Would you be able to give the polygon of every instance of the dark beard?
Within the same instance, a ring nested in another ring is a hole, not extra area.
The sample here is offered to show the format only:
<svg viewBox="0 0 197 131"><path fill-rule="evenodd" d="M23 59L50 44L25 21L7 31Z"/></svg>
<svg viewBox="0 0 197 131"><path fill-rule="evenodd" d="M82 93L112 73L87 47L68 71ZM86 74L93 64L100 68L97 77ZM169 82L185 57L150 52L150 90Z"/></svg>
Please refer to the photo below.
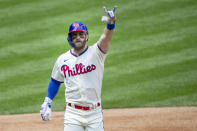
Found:
<svg viewBox="0 0 197 131"><path fill-rule="evenodd" d="M82 46L80 47L76 47L74 43L74 48L76 51L80 51L81 50L85 47L86 41L85 39L82 43Z"/></svg>

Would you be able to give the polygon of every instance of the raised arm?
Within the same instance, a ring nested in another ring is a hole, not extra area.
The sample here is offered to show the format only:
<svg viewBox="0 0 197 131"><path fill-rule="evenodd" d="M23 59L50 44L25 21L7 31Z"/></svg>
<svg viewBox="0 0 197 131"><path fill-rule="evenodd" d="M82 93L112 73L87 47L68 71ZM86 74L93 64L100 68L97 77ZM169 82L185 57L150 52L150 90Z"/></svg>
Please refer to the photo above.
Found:
<svg viewBox="0 0 197 131"><path fill-rule="evenodd" d="M115 16L116 7L113 7L115 8L111 11L107 11L107 10L104 6L104 10L105 14L107 15L102 17L102 21L106 21L107 23L106 28L105 26L104 31L99 40L99 46L104 53L108 53L106 52L108 51L110 46L110 42L112 38L114 32L115 26L116 14Z"/></svg>

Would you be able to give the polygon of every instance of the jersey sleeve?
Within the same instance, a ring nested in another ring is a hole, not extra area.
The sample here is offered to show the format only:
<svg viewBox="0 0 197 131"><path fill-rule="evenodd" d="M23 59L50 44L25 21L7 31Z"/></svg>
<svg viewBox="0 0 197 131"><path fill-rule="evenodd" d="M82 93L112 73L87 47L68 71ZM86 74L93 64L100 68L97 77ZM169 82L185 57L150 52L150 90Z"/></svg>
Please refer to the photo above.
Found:
<svg viewBox="0 0 197 131"><path fill-rule="evenodd" d="M60 56L56 61L56 62L53 68L51 78L59 82L63 83L64 82L64 78L62 73L61 75L59 64L60 66Z"/></svg>
<svg viewBox="0 0 197 131"><path fill-rule="evenodd" d="M98 42L93 45L93 46L95 49L95 51L99 59L104 63L107 53L103 51L102 50L99 46L99 43Z"/></svg>

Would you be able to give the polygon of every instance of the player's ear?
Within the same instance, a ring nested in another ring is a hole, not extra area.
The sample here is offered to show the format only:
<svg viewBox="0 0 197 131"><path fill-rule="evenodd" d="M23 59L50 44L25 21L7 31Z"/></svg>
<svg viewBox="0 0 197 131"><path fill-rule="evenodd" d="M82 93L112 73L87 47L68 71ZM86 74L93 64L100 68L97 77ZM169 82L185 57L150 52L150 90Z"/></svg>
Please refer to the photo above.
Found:
<svg viewBox="0 0 197 131"><path fill-rule="evenodd" d="M88 41L88 34L86 34L86 41Z"/></svg>

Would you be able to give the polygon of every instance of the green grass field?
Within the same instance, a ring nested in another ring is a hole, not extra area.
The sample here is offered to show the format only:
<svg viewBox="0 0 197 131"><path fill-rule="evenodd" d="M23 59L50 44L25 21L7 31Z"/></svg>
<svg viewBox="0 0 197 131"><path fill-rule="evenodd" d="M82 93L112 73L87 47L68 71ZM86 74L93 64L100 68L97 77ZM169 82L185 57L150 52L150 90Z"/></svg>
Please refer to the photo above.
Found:
<svg viewBox="0 0 197 131"><path fill-rule="evenodd" d="M110 108L166 106L197 106L197 1L193 0L122 0L118 1L112 0L74 0L60 0L56 1L44 0L0 0L0 114L28 113L33 112L39 112L42 103L46 93L52 69L57 57L70 48L66 40L69 25L76 21L81 21L85 23L89 30L89 37L88 46L94 44L99 38L106 24L101 22L101 18L104 14L103 10L103 6L112 9L114 4L118 6L117 11L116 31L112 40L110 49L105 64L105 68L102 92L102 98L103 108ZM65 86L62 84L60 91L54 100L52 106L53 111L62 111L65 104L64 97Z"/></svg>

